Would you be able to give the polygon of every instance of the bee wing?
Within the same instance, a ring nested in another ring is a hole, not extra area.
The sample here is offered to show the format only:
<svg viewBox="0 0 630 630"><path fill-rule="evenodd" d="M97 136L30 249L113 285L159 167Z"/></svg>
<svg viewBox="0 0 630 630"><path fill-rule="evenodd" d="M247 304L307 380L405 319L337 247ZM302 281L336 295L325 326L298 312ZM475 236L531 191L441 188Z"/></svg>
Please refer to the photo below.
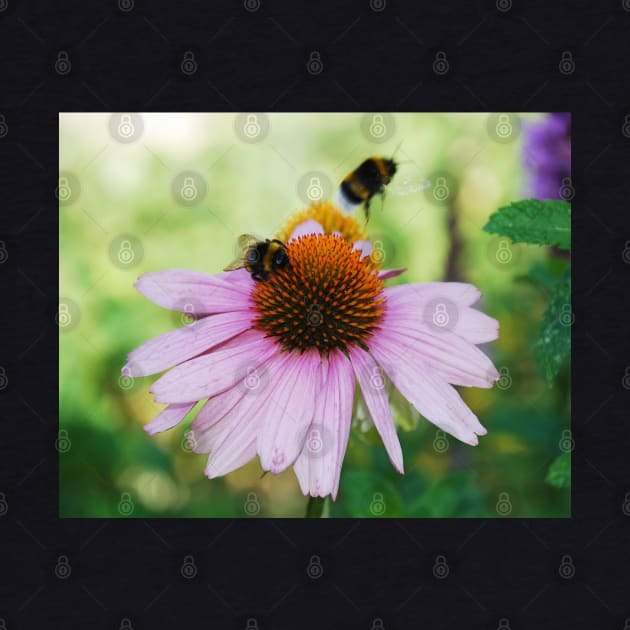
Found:
<svg viewBox="0 0 630 630"><path fill-rule="evenodd" d="M241 257L236 259L222 270L227 271L231 271L241 269L245 267L245 263L243 257Z"/></svg>
<svg viewBox="0 0 630 630"><path fill-rule="evenodd" d="M243 252L250 247L254 245L258 242L265 239L261 239L253 235L249 234L241 234L238 238L238 246Z"/></svg>
<svg viewBox="0 0 630 630"><path fill-rule="evenodd" d="M256 244L260 239L250 234L241 234L237 240L237 248L240 252L238 257L234 261L224 268L224 271L231 271L244 268L246 267L245 260L245 254L248 249Z"/></svg>
<svg viewBox="0 0 630 630"><path fill-rule="evenodd" d="M410 163L404 164L403 162L403 166L399 167L393 181L387 186L387 192L392 194L401 196L419 192L431 187L431 183L429 179L423 176L419 170L414 164Z"/></svg>

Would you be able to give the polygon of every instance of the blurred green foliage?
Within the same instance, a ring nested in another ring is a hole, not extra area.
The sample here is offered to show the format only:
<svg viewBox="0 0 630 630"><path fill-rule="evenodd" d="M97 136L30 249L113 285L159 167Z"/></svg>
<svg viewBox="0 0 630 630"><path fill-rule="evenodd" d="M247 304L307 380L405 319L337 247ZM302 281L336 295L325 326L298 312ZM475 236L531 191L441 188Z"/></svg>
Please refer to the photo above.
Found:
<svg viewBox="0 0 630 630"><path fill-rule="evenodd" d="M124 381L119 374L128 352L148 339L183 324L179 316L154 305L135 291L132 284L140 273L180 267L215 274L234 258L236 237L243 232L272 236L292 213L305 205L298 192L300 178L311 171L323 172L334 185L370 154L390 155L403 139L396 158L426 179L445 173L450 192L446 204L426 190L408 194L387 194L382 210L376 199L367 232L382 244L386 267L406 266L409 271L389 283L453 280L471 281L484 292L479 307L500 321L500 339L484 347L503 376L493 390L462 388L460 393L490 432L474 447L463 445L398 404L397 415L406 471L403 477L394 471L374 429L363 432L358 421L350 436L337 501L329 505L330 517L570 517L570 458L561 443L570 427L569 362L565 362L549 385L542 377L535 350L551 289L568 268L568 262L549 247L513 243L481 231L491 214L499 207L524 196L520 138L500 143L488 129L486 114L395 114L396 132L385 144L375 144L362 134L360 114L271 114L269 135L259 143L243 143L234 130L234 115L143 115L144 131L137 141L123 144L110 135L109 116L97 114L64 114L60 116L60 167L74 187L71 203L60 204L60 294L76 303L73 324L60 330L60 429L66 430L71 447L60 455L60 516L68 517L304 517L306 504L291 468L280 475L263 475L257 460L221 479L209 480L203 474L206 456L191 453L184 437L189 422L151 438L141 428L161 409L147 392L153 377ZM202 175L206 190L193 204L183 204L172 184L184 170ZM143 248L129 268L116 264L111 247L122 235L131 235Z"/></svg>

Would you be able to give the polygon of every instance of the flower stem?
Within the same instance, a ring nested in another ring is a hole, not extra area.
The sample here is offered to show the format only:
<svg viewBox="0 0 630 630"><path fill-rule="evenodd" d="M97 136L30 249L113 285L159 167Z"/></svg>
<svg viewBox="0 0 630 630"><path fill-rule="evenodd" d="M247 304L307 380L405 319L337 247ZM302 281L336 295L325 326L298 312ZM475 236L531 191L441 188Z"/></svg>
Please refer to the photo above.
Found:
<svg viewBox="0 0 630 630"><path fill-rule="evenodd" d="M327 497L323 498L309 496L305 518L328 518L329 514L329 506Z"/></svg>

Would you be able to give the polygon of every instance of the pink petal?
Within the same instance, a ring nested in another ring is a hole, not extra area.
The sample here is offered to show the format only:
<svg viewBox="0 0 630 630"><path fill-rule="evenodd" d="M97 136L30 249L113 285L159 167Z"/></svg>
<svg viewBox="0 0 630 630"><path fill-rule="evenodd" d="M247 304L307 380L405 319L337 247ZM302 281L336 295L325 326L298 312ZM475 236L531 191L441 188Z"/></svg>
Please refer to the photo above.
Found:
<svg viewBox="0 0 630 630"><path fill-rule="evenodd" d="M208 478L214 478L223 476L237 469L251 461L256 455L256 438L254 437L247 441L241 438L241 436L235 435L223 442L218 453L221 457L215 456L215 451L210 455L204 472Z"/></svg>
<svg viewBox="0 0 630 630"><path fill-rule="evenodd" d="M174 269L150 273L140 276L135 285L138 291L153 302L167 309L184 312L191 311L196 315L226 312L238 310L247 310L253 303L250 296L254 283L247 271L243 269L211 275L192 271Z"/></svg>
<svg viewBox="0 0 630 630"><path fill-rule="evenodd" d="M350 362L340 353L330 356L326 366L322 366L326 374L321 391L315 402L315 409L312 422L306 433L303 447L294 465L295 472L304 495L324 497L330 495L336 500L343 460L349 438L355 387L354 374Z"/></svg>
<svg viewBox="0 0 630 630"><path fill-rule="evenodd" d="M403 474L403 455L392 415L387 392L379 367L369 354L360 348L352 348L350 352L350 358L368 410L388 453L390 460L397 471Z"/></svg>
<svg viewBox="0 0 630 630"><path fill-rule="evenodd" d="M420 311L423 306L436 299L444 299L465 306L469 306L476 302L481 296L481 292L474 286L470 284L457 282L435 282L433 283L416 283L400 285L385 289L388 299L396 300L401 303L406 303L415 305Z"/></svg>
<svg viewBox="0 0 630 630"><path fill-rule="evenodd" d="M361 258L372 255L373 247L372 241L368 240L358 240L353 242L352 246L353 250L361 250L362 254Z"/></svg>
<svg viewBox="0 0 630 630"><path fill-rule="evenodd" d="M246 395L246 390L238 385L226 391L209 399L204 405L192 422L189 437L193 444L193 452L198 453L209 453L214 447L215 442L227 425L227 421L223 422L229 414Z"/></svg>
<svg viewBox="0 0 630 630"><path fill-rule="evenodd" d="M242 380L249 370L258 370L272 356L280 352L280 346L265 337L263 332L256 330L250 330L225 343L217 350L190 360L173 368L154 383L150 389L157 402L180 403L197 401L207 397L216 395L230 388Z"/></svg>
<svg viewBox="0 0 630 630"><path fill-rule="evenodd" d="M263 367L266 373L273 376L272 380L262 380L259 387L249 390L221 419L217 426L217 431L212 440L212 451L205 470L206 475L211 478L223 475L245 463L254 457L256 453L257 438L262 427L261 419L265 409L273 410L275 406L273 380L277 379L285 362L292 358L286 353L280 353L271 358Z"/></svg>
<svg viewBox="0 0 630 630"><path fill-rule="evenodd" d="M284 353L283 361L277 367L273 374L268 403L258 411L260 426L257 442L257 448L262 468L277 474L292 464L302 449L307 430L313 415L316 391L317 375L321 361L319 351L307 351L302 354L294 353Z"/></svg>
<svg viewBox="0 0 630 630"><path fill-rule="evenodd" d="M423 325L421 321L412 321L389 310L379 334L383 342L406 346L410 359L428 366L450 383L457 385L491 388L499 375L491 360L478 348L450 331L434 332Z"/></svg>
<svg viewBox="0 0 630 630"><path fill-rule="evenodd" d="M189 403L185 404L177 404L169 405L164 409L150 422L144 426L144 430L150 435L165 431L175 426L182 421L189 411L191 410L195 403Z"/></svg>
<svg viewBox="0 0 630 630"><path fill-rule="evenodd" d="M378 277L382 280L384 280L395 277L407 271L407 268L393 268L395 269L382 270L378 272Z"/></svg>
<svg viewBox="0 0 630 630"><path fill-rule="evenodd" d="M437 290L434 285L427 289L427 285L402 285L386 288L384 292L387 298L388 311L395 311L400 319L406 317L411 324L417 323L426 329L438 334L444 332L452 332L469 342L475 344L488 342L498 338L498 332L499 324L497 320L465 304L472 296L463 294L458 289L454 290L450 285L459 283L435 283L440 286ZM443 328L433 325L432 318L438 308L442 308L451 321ZM474 288L472 285L462 285Z"/></svg>
<svg viewBox="0 0 630 630"><path fill-rule="evenodd" d="M323 235L325 233L323 228L320 223L313 219L307 219L307 220L295 227L291 235L288 240L290 241L304 235L313 234L319 234Z"/></svg>
<svg viewBox="0 0 630 630"><path fill-rule="evenodd" d="M155 374L198 355L252 327L252 314L244 310L230 313L224 313L208 316L182 328L165 333L146 342L128 355L128 364L122 369L128 376L137 377Z"/></svg>
<svg viewBox="0 0 630 630"><path fill-rule="evenodd" d="M475 433L482 435L487 432L450 384L433 372L429 364L415 361L408 344L383 341L380 335L375 335L370 342L370 351L403 396L407 398L422 415L441 429L468 444L477 445L478 439Z"/></svg>

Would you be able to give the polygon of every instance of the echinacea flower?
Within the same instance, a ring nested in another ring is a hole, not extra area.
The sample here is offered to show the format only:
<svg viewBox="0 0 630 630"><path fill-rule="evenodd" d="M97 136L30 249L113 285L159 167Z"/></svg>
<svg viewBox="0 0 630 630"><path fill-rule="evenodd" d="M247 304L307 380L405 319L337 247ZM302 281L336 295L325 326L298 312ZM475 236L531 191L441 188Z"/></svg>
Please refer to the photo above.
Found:
<svg viewBox="0 0 630 630"><path fill-rule="evenodd" d="M491 361L476 345L498 338L498 322L472 307L481 294L473 285L461 283L421 283L384 287L384 280L405 270L380 270L372 245L357 222L329 202L313 204L293 218L277 237L284 242L289 264L274 271L266 281L255 282L245 268L213 275L181 270L169 270L142 275L135 286L142 294L164 308L196 314L194 323L152 339L130 353L122 374L136 378L169 370L150 387L156 401L168 405L145 429L151 435L178 425L199 401L206 401L192 422L189 438L195 452L210 453L205 471L208 478L223 476L258 456L263 470L279 473L292 465L304 495L336 498L344 455L348 442L357 387L395 469L403 473L403 457L389 403L386 385L390 382L429 421L467 444L476 445L486 430L462 400L453 385L490 388L499 376Z"/></svg>
<svg viewBox="0 0 630 630"><path fill-rule="evenodd" d="M564 112L551 113L543 120L524 124L523 161L528 174L527 189L527 194L540 199L557 199L566 197L565 189L571 185L571 141L570 137L571 129L571 114Z"/></svg>

